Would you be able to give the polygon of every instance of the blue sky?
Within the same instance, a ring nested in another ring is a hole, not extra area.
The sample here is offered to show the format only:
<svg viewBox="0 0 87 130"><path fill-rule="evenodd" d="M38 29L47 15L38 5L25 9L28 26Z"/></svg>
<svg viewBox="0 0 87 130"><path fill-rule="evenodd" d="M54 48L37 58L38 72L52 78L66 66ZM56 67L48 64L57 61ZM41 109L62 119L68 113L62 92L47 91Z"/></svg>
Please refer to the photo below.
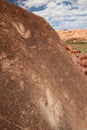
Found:
<svg viewBox="0 0 87 130"><path fill-rule="evenodd" d="M45 18L51 25L54 29L59 30L71 29L82 28L87 28L87 0L6 0L8 1L16 4L24 8L25 9L30 11Z"/></svg>

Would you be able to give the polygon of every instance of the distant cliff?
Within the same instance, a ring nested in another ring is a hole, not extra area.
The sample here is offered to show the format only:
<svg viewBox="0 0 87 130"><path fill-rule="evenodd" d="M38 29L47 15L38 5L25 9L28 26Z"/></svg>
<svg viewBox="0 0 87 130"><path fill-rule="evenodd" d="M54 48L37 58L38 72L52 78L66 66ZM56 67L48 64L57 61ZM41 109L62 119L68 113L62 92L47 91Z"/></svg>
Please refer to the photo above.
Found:
<svg viewBox="0 0 87 130"><path fill-rule="evenodd" d="M62 30L57 30L57 32L62 40L67 41L65 40L69 40L75 42L80 42L85 41L83 42L87 41L87 29L77 29L73 30L64 30L66 31Z"/></svg>

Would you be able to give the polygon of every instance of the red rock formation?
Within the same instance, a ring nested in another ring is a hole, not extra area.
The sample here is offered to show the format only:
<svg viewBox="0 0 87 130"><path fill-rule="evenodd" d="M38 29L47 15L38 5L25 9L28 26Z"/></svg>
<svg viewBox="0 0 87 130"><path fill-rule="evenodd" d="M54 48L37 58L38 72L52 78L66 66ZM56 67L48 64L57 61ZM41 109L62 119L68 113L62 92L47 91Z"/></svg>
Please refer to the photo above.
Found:
<svg viewBox="0 0 87 130"><path fill-rule="evenodd" d="M87 54L81 54L80 56L80 60L87 59Z"/></svg>
<svg viewBox="0 0 87 130"><path fill-rule="evenodd" d="M75 64L75 66L76 64L78 68L79 66L81 70L82 70L85 75L87 75L87 67L86 69L87 65L87 54L82 54L80 50L73 49L71 46L65 43L64 44L64 45L66 49L69 53L72 59Z"/></svg>
<svg viewBox="0 0 87 130"><path fill-rule="evenodd" d="M64 30L66 31L62 30L58 30L57 32L61 39L65 41L68 40L75 42L83 41L87 41L87 29L76 29L74 30Z"/></svg>
<svg viewBox="0 0 87 130"><path fill-rule="evenodd" d="M0 130L87 130L87 79L75 66L63 45L62 42L55 31L51 27L44 19L31 13L26 11L23 9L11 4L6 2L0 1Z"/></svg>

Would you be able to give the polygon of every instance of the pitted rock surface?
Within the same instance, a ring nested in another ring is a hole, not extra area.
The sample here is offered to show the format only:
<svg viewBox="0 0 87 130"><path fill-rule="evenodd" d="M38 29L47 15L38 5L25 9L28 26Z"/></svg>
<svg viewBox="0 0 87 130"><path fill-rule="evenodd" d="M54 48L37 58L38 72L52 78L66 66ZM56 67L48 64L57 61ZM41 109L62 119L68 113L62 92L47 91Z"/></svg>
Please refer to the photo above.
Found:
<svg viewBox="0 0 87 130"><path fill-rule="evenodd" d="M7 2L1 0L0 3L0 130L87 130L87 78L78 70L76 68L57 34L46 21L42 18L24 10L24 9L18 7Z"/></svg>

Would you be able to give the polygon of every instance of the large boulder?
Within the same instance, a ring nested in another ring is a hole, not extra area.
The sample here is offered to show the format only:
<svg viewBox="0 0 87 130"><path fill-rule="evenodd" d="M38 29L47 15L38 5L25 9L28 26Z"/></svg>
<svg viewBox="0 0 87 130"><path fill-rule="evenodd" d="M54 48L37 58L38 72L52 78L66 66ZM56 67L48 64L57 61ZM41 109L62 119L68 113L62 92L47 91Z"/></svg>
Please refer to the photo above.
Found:
<svg viewBox="0 0 87 130"><path fill-rule="evenodd" d="M46 21L42 18L24 10L24 9L18 7L9 3L0 0L0 130L87 130L87 79L75 66L68 54L57 34Z"/></svg>

